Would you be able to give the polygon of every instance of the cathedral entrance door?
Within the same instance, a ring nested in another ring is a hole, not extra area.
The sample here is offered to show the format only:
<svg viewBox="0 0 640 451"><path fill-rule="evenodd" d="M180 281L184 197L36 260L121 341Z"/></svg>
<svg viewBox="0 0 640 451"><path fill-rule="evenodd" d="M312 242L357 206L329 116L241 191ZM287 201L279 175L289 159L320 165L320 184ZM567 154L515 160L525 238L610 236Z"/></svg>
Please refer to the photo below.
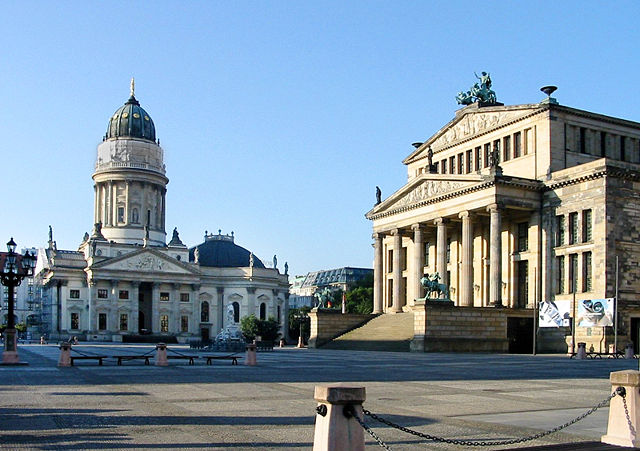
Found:
<svg viewBox="0 0 640 451"><path fill-rule="evenodd" d="M210 337L209 328L204 327L202 328L201 329L201 337L203 342L209 341Z"/></svg>
<svg viewBox="0 0 640 451"><path fill-rule="evenodd" d="M151 323L152 317L152 284L145 282L140 284L139 291L138 308L139 312L138 321L139 333L144 334L153 332Z"/></svg>

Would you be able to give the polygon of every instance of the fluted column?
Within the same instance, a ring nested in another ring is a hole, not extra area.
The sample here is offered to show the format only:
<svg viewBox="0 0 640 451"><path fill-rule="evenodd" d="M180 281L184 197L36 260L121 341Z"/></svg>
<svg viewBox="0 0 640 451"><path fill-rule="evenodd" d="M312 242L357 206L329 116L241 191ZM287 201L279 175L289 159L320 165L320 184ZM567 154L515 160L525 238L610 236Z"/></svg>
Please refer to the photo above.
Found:
<svg viewBox="0 0 640 451"><path fill-rule="evenodd" d="M473 231L472 218L469 212L460 212L459 216L462 220L462 259L461 272L460 295L459 306L474 306L473 297Z"/></svg>
<svg viewBox="0 0 640 451"><path fill-rule="evenodd" d="M130 315L128 323L128 328L131 332L135 333L139 333L139 312L140 308L139 301L139 291L140 283L136 281L131 282L130 307Z"/></svg>
<svg viewBox="0 0 640 451"><path fill-rule="evenodd" d="M151 312L152 313L151 318L151 329L152 333L160 333L159 310L159 289L160 285L157 283L152 283L152 287Z"/></svg>
<svg viewBox="0 0 640 451"><path fill-rule="evenodd" d="M391 311L393 313L401 312L400 297L401 293L402 270L401 265L402 235L398 229L392 230L393 242L393 295Z"/></svg>
<svg viewBox="0 0 640 451"><path fill-rule="evenodd" d="M486 208L490 213L490 266L489 297L490 305L498 307L502 307L502 296L501 298L502 286L501 275L502 271L501 258L502 260L501 239L501 215L498 204L493 204Z"/></svg>
<svg viewBox="0 0 640 451"><path fill-rule="evenodd" d="M173 283L170 298L170 309L171 313L170 315L169 332L177 334L181 332L180 303L180 290L181 284L177 283Z"/></svg>
<svg viewBox="0 0 640 451"><path fill-rule="evenodd" d="M447 227L448 219L444 218L439 218L434 221L434 223L437 227L437 248L436 269L441 278L441 283L448 285L449 284L447 272Z"/></svg>
<svg viewBox="0 0 640 451"><path fill-rule="evenodd" d="M416 299L424 297L424 290L420 281L424 274L424 268L425 264L424 257L424 247L423 226L420 224L415 224L411 227L414 233L413 240L414 247L413 254L414 291L415 295L414 298Z"/></svg>
<svg viewBox="0 0 640 451"><path fill-rule="evenodd" d="M379 233L373 233L374 243L374 271L373 314L383 313L383 288L384 284L383 282L384 278L383 269L383 234Z"/></svg>

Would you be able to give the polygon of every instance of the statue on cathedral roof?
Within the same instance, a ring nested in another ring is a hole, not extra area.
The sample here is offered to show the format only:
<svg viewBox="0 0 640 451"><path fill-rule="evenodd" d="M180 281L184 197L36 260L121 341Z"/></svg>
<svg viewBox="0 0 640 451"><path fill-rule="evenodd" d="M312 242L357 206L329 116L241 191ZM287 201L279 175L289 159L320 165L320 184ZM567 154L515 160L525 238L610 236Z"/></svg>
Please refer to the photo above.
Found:
<svg viewBox="0 0 640 451"><path fill-rule="evenodd" d="M457 94L456 99L458 104L467 105L477 102L481 104L489 105L496 104L497 100L495 92L491 89L492 83L491 78L489 73L483 71L479 77L474 71L474 74L480 83L474 83L470 90L464 92L462 91Z"/></svg>

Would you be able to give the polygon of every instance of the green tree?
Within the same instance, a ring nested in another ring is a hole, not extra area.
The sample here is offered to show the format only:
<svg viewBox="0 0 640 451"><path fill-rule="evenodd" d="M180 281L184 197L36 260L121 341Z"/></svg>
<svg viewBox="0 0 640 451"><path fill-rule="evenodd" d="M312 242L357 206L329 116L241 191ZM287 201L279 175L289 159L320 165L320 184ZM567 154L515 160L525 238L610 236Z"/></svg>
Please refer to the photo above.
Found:
<svg viewBox="0 0 640 451"><path fill-rule="evenodd" d="M346 293L346 307L347 313L370 314L373 310L373 288L358 287L351 290Z"/></svg>
<svg viewBox="0 0 640 451"><path fill-rule="evenodd" d="M310 332L310 327L308 314L311 308L306 306L297 309L295 308L289 310L289 334L291 338L297 340L302 331L303 340L308 340Z"/></svg>
<svg viewBox="0 0 640 451"><path fill-rule="evenodd" d="M241 331L244 337L245 341L252 342L259 333L259 321L257 317L253 314L241 318L240 325Z"/></svg>

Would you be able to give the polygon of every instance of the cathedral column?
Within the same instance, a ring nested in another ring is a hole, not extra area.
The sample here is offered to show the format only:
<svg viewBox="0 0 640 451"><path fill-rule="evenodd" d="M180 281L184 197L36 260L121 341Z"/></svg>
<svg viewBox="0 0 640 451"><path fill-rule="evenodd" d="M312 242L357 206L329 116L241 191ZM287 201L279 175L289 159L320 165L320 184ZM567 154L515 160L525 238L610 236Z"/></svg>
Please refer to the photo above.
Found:
<svg viewBox="0 0 640 451"><path fill-rule="evenodd" d="M473 297L473 227L470 213L466 211L460 213L459 216L462 220L462 254L461 277L460 287L461 291L459 303L460 306L474 306Z"/></svg>
<svg viewBox="0 0 640 451"><path fill-rule="evenodd" d="M131 282L130 310L128 329L130 331L133 333L139 333L139 292L140 282Z"/></svg>
<svg viewBox="0 0 640 451"><path fill-rule="evenodd" d="M434 223L437 227L437 244L436 249L437 253L436 262L436 269L441 279L441 283L448 286L449 282L448 280L447 267L447 224L449 220L445 218L439 218L434 221Z"/></svg>
<svg viewBox="0 0 640 451"><path fill-rule="evenodd" d="M165 229L166 211L166 189L163 189L161 193L161 223L159 229L163 232L165 232L166 228Z"/></svg>
<svg viewBox="0 0 640 451"><path fill-rule="evenodd" d="M492 204L486 208L490 213L490 250L489 254L490 262L490 266L489 297L490 305L498 307L503 307L501 295L502 289L502 282L501 278L502 268L501 261L502 257L501 234L501 213L498 204Z"/></svg>
<svg viewBox="0 0 640 451"><path fill-rule="evenodd" d="M117 183L112 183L111 186L111 196L112 202L111 209L112 219L112 223L113 227L118 225L117 204Z"/></svg>
<svg viewBox="0 0 640 451"><path fill-rule="evenodd" d="M151 329L152 333L160 333L159 312L159 291L160 283L152 283L152 291L151 308L152 312L151 325Z"/></svg>
<svg viewBox="0 0 640 451"><path fill-rule="evenodd" d="M393 288L391 313L397 313L402 311L400 303L402 276L401 260L402 244L402 235L399 229L395 229L392 231L393 241Z"/></svg>
<svg viewBox="0 0 640 451"><path fill-rule="evenodd" d="M130 223L130 181L126 179L125 186L125 199L124 210L125 208L124 217L124 221L125 225L129 225Z"/></svg>
<svg viewBox="0 0 640 451"><path fill-rule="evenodd" d="M100 195L101 197L100 202L101 208L100 217L98 222L100 222L104 225L107 225L107 208L106 191L106 187L103 183L100 188Z"/></svg>
<svg viewBox="0 0 640 451"><path fill-rule="evenodd" d="M373 233L374 243L374 272L373 313L378 314L383 312L383 288L384 284L383 279L384 276L383 271L383 234L379 233Z"/></svg>
<svg viewBox="0 0 640 451"><path fill-rule="evenodd" d="M414 247L413 252L414 292L414 299L423 298L424 296L424 290L421 283L421 280L424 275L424 268L425 264L424 257L424 247L423 226L420 224L415 224L411 227L414 233L413 241Z"/></svg>
<svg viewBox="0 0 640 451"><path fill-rule="evenodd" d="M94 184L94 224L98 222L99 222L99 193L99 188L97 184Z"/></svg>
<svg viewBox="0 0 640 451"><path fill-rule="evenodd" d="M95 331L96 327L97 317L96 307L95 290L96 283L93 279L88 282L88 304L89 308L88 313L88 321L89 323L87 328L90 333Z"/></svg>
<svg viewBox="0 0 640 451"><path fill-rule="evenodd" d="M224 305L224 287L217 287L217 312L218 332L224 329L225 326L224 321L225 306ZM213 315L213 312L210 311L210 315Z"/></svg>
<svg viewBox="0 0 640 451"><path fill-rule="evenodd" d="M181 332L181 323L179 307L179 297L180 283L173 283L171 292L170 297L170 313L169 332L177 334Z"/></svg>

